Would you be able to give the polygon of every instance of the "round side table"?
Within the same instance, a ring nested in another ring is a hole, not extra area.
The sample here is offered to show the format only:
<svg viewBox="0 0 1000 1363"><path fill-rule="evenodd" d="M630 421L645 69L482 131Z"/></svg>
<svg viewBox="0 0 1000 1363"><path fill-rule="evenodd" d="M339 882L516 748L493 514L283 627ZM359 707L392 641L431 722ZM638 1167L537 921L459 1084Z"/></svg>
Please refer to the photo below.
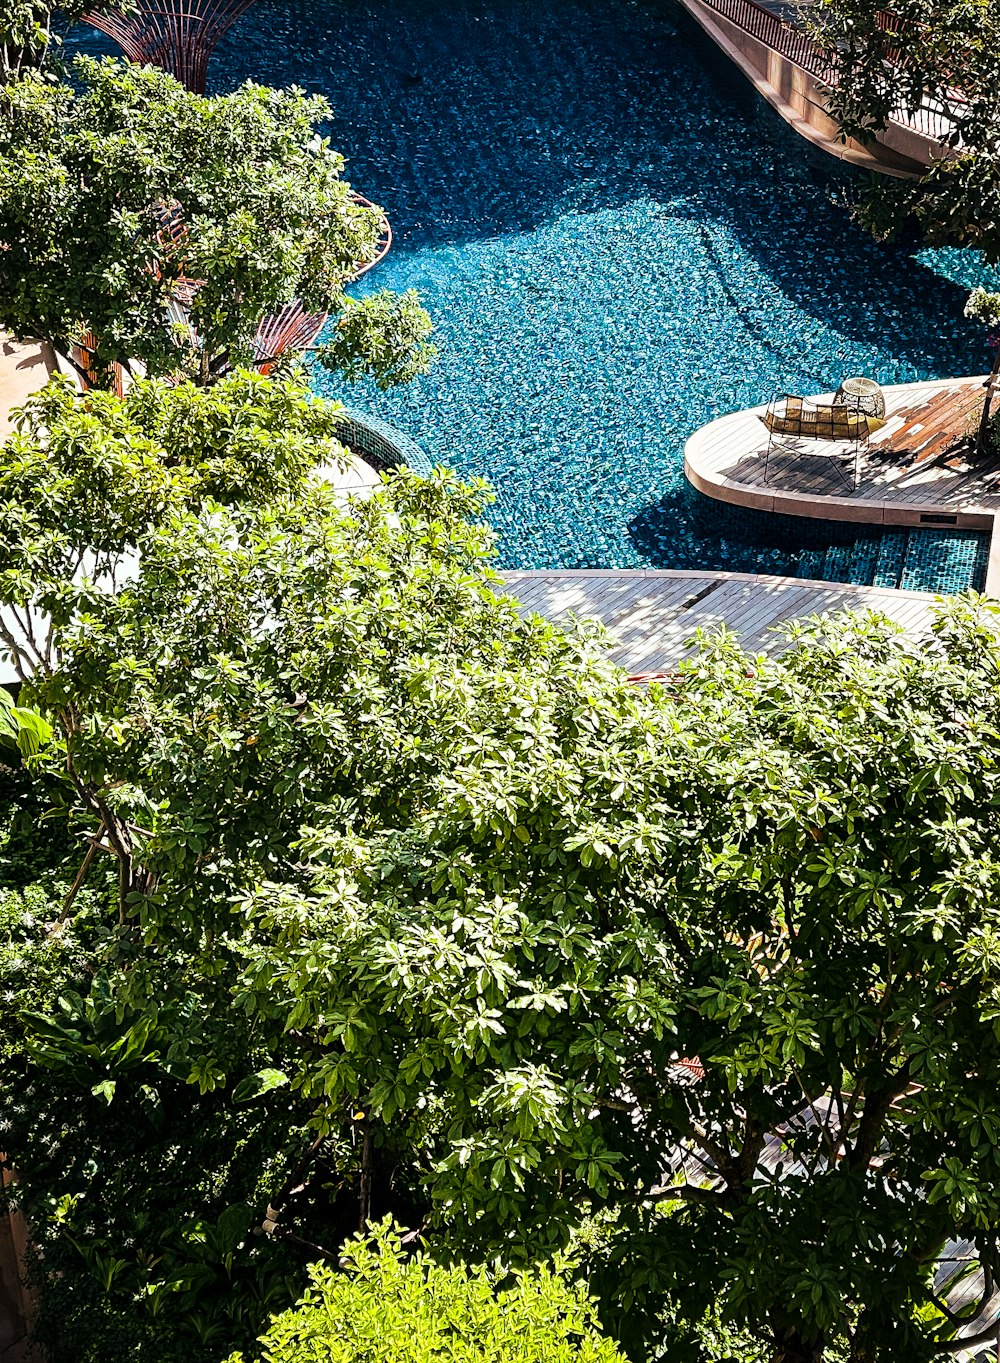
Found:
<svg viewBox="0 0 1000 1363"><path fill-rule="evenodd" d="M834 398L834 405L842 405L850 411L880 419L885 418L886 408L884 395L878 383L867 377L851 377L841 381Z"/></svg>

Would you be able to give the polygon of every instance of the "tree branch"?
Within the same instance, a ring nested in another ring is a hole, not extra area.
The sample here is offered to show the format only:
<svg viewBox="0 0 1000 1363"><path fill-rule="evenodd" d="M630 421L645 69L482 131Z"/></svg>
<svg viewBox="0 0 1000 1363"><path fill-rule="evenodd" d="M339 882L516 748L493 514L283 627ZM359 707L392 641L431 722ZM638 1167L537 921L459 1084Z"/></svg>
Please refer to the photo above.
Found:
<svg viewBox="0 0 1000 1363"><path fill-rule="evenodd" d="M934 1348L940 1352L960 1352L974 1347L978 1345L995 1341L1000 1335L1000 1322L995 1322L991 1327L975 1335L957 1338L946 1341L933 1341Z"/></svg>
<svg viewBox="0 0 1000 1363"><path fill-rule="evenodd" d="M9 650L12 664L21 682L27 682L30 673L26 672L22 664L30 661L11 632L0 618L0 635Z"/></svg>
<svg viewBox="0 0 1000 1363"><path fill-rule="evenodd" d="M104 829L103 819L97 831L90 840L90 844L72 885L63 903L59 914L48 934L50 937L54 935L57 927L61 926L65 921L74 900L85 880L96 853L101 845L101 840Z"/></svg>
<svg viewBox="0 0 1000 1363"><path fill-rule="evenodd" d="M888 1084L873 1094L867 1095L860 1119L857 1138L852 1149L847 1150L845 1143L845 1157L851 1169L867 1168L875 1152L885 1118L894 1101L908 1087L908 1064L901 1069L896 1077L900 1083Z"/></svg>
<svg viewBox="0 0 1000 1363"><path fill-rule="evenodd" d="M669 1201L674 1200L713 1205L722 1205L726 1200L725 1190L700 1187L696 1185L684 1184L678 1185L657 1187L635 1196L636 1201Z"/></svg>

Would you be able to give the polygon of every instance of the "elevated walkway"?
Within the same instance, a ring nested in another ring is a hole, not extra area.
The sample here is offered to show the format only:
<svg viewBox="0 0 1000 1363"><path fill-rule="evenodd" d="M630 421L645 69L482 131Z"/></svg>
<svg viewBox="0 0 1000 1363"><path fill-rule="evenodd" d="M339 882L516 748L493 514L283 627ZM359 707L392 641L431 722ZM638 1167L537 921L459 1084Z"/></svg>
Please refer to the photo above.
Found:
<svg viewBox="0 0 1000 1363"><path fill-rule="evenodd" d="M779 115L803 137L830 154L861 167L899 178L914 178L922 175L933 159L950 154L941 141L948 126L940 110L922 109L912 118L900 114L869 142L845 139L829 108L824 91L835 79L830 65L810 37L794 22L801 6L789 0L677 0L716 45L742 71Z"/></svg>

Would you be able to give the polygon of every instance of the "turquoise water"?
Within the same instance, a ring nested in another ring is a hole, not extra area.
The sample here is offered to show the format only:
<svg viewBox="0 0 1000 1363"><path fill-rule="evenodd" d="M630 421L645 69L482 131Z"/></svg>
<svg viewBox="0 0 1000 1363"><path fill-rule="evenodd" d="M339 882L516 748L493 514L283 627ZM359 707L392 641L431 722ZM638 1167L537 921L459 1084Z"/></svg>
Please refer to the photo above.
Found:
<svg viewBox="0 0 1000 1363"><path fill-rule="evenodd" d="M852 223L844 206L854 174L794 136L668 0L434 0L401 0L390 7L349 0L261 0L219 47L210 67L210 89L227 90L247 77L324 92L336 110L331 132L357 188L386 207L395 229L394 249L364 287L419 288L436 324L441 357L430 376L384 396L366 384L344 391L326 374L316 386L409 432L437 460L492 481L502 564L511 567L704 567L952 589L976 579L985 558L982 537L925 531L881 533L729 509L694 492L683 479L682 452L686 436L711 418L786 391L827 391L847 374L869 374L886 383L981 371L985 363L982 331L961 315L975 263L959 253L876 244Z"/></svg>

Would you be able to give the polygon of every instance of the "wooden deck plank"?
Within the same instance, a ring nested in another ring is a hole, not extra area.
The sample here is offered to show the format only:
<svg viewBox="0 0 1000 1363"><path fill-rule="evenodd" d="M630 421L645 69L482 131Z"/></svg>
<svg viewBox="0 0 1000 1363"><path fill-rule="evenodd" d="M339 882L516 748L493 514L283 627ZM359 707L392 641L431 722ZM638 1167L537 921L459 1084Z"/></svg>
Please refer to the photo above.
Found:
<svg viewBox="0 0 1000 1363"><path fill-rule="evenodd" d="M813 613L813 598L807 588L800 591L789 591L780 597L772 598L760 604L756 610L739 622L740 631L747 637L759 640L776 625L791 618L801 618Z"/></svg>
<svg viewBox="0 0 1000 1363"><path fill-rule="evenodd" d="M691 593L687 589L679 600L676 593L664 590L641 622L641 628L636 628L636 621L630 621L626 627L612 626L613 631L621 641L620 653L627 658L634 670L645 670L655 665L663 656L665 639L688 638L695 630L698 606L691 608L684 606ZM714 596L719 589L710 580L707 585L715 587L709 595ZM698 586L698 594L703 591L706 583Z"/></svg>
<svg viewBox="0 0 1000 1363"><path fill-rule="evenodd" d="M560 610L555 610L546 592L536 592L527 600L522 600L522 614L538 614L550 619L559 618L564 613Z"/></svg>
<svg viewBox="0 0 1000 1363"><path fill-rule="evenodd" d="M967 436L983 400L981 376L886 388L887 423L861 451L857 488L846 466L853 451L850 443L781 438L770 441L757 408L728 415L702 428L687 441L684 466L689 478L700 491L732 503L759 506L784 514L820 516L859 522L918 525L922 514L956 515L959 524L987 531L1000 510L1000 460L974 462Z"/></svg>
<svg viewBox="0 0 1000 1363"><path fill-rule="evenodd" d="M603 611L611 611L607 618L614 628L618 627L620 621L625 628L625 622L633 616L657 609L661 599L659 594L651 589L649 581L643 578L639 580L631 590L624 591L611 595L606 590L597 594L592 598L600 603ZM677 593L678 597L683 593L684 584L677 584Z"/></svg>
<svg viewBox="0 0 1000 1363"><path fill-rule="evenodd" d="M845 608L851 604L850 598L840 598L834 602L819 596L813 591L805 591L794 596L790 594L781 601L772 603L771 610L751 622L753 637L762 645L773 635L776 628L793 619L804 620L821 613L830 608Z"/></svg>
<svg viewBox="0 0 1000 1363"><path fill-rule="evenodd" d="M905 632L918 637L927 629L933 597L929 594L866 590L850 584L820 584L737 574L648 573L626 570L578 578L556 572L505 575L506 585L520 599L530 593L534 601L549 601L549 618L558 620L560 606L568 600L574 601L574 613L582 618L596 618L609 627L616 640L608 655L632 673L670 671L686 655L686 646L699 629L710 630L722 622L737 635L748 652L774 655L788 646L780 627L783 623L846 608L881 611L897 621ZM633 609L622 617L616 609L625 598L634 601ZM711 590L693 605L684 605L707 587ZM612 616L619 614L615 630Z"/></svg>
<svg viewBox="0 0 1000 1363"><path fill-rule="evenodd" d="M710 577L693 579L686 575L671 579L647 579L639 572L565 581L557 574L547 575L542 591L535 590L532 599L537 610L548 600L550 618L560 618L565 601L572 595L574 615L597 618L622 642L611 654L626 666L650 653L661 653L660 637L669 620L683 610L683 603L714 580ZM525 582L512 579L510 585L516 591L524 591Z"/></svg>
<svg viewBox="0 0 1000 1363"><path fill-rule="evenodd" d="M684 611L689 601L693 600L698 592L691 592L686 583L680 591L645 596L635 603L628 612L608 618L609 627L622 634L641 635L656 629L667 619Z"/></svg>

